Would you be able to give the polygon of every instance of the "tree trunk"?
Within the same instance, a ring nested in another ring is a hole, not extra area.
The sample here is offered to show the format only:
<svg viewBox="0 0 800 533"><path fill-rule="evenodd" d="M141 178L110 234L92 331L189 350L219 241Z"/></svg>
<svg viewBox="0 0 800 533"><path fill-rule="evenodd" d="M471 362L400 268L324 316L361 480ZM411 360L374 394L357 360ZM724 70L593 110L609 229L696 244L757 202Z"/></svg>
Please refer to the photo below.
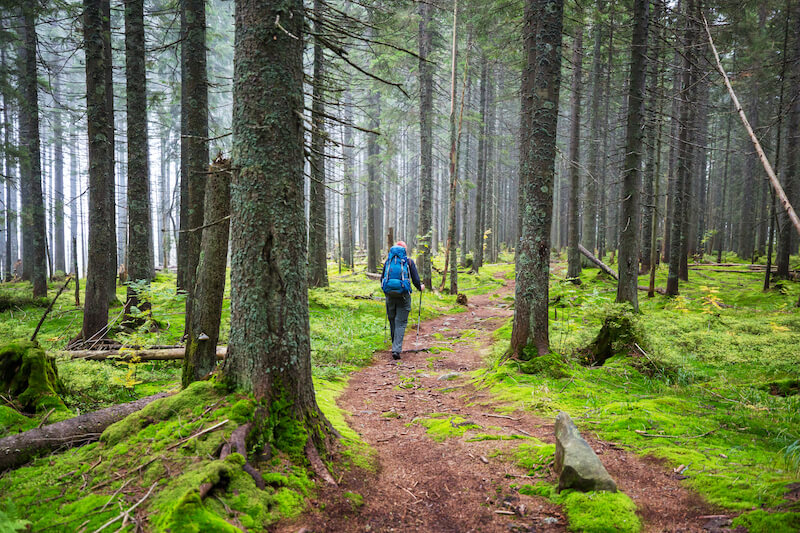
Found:
<svg viewBox="0 0 800 533"><path fill-rule="evenodd" d="M570 163L569 174L568 221L568 268L567 277L579 284L581 272L581 258L578 250L579 240L579 200L580 178L580 114L582 79L583 43L583 30L581 21L579 20L577 31L573 44L573 53L572 57L573 75L570 100L570 124L569 159Z"/></svg>
<svg viewBox="0 0 800 533"><path fill-rule="evenodd" d="M382 198L382 191L380 171L380 150L376 133L367 133L367 170L368 174L367 195L367 246L368 258L367 272L377 272L380 259L383 240L381 228L382 214L381 206ZM368 107L370 115L370 127L371 131L377 131L380 126L380 93L373 88L369 90Z"/></svg>
<svg viewBox="0 0 800 533"><path fill-rule="evenodd" d="M3 122L4 126L3 145L8 148L4 150L5 186L5 227L6 231L5 254L5 281L11 281L15 275L16 264L19 257L17 235L17 192L13 184L15 172L15 162L11 151L13 139L11 131L12 127L9 110L12 105L9 88L2 86L3 102ZM0 47L0 64L6 69L5 47Z"/></svg>
<svg viewBox="0 0 800 533"><path fill-rule="evenodd" d="M108 321L109 295L108 285L113 283L116 266L109 273L109 265L116 262L116 237L114 233L114 204L108 193L113 187L113 147L108 136L109 123L113 121L113 111L108 106L106 91L108 87L105 81L106 58L104 42L111 38L103 24L103 3L108 0L84 0L84 41L86 58L87 116L88 129L89 165L88 262L86 268L86 279L85 302L82 334L83 340L96 339L104 336ZM111 179L112 185L107 184Z"/></svg>
<svg viewBox="0 0 800 533"><path fill-rule="evenodd" d="M420 236L420 249L418 260L422 280L427 286L432 287L431 246L433 229L432 220L433 196L433 163L432 152L433 140L432 136L433 108L433 66L427 59L432 52L433 32L431 27L432 17L432 5L426 2L419 3L420 18L418 43L419 49L420 121L420 179L421 187L419 227L418 232Z"/></svg>
<svg viewBox="0 0 800 533"><path fill-rule="evenodd" d="M353 132L352 123L353 119L352 108L352 93L348 90L345 94L344 111L343 159L344 169L344 193L343 198L344 204L343 219L342 223L343 227L342 248L344 261L350 270L354 269L354 249L355 245L353 220L354 198L356 193L354 177Z"/></svg>
<svg viewBox="0 0 800 533"><path fill-rule="evenodd" d="M101 7L102 11L100 20L103 38L102 43L102 52L104 57L102 79L105 86L104 96L108 119L105 123L105 134L109 147L106 157L108 158L108 178L104 181L107 189L105 198L108 203L108 209L111 215L104 220L108 226L107 230L110 241L110 247L108 253L103 257L106 261L105 275L109 278L105 285L106 295L110 306L118 303L116 296L116 275L118 266L116 224L115 154L115 134L112 45L111 38L111 15L110 0L101 0Z"/></svg>
<svg viewBox="0 0 800 533"><path fill-rule="evenodd" d="M53 111L53 181L53 196L52 200L53 206L53 271L67 272L66 262L64 214L64 175L63 158L64 131L61 108ZM61 97L59 77L54 74L54 80L53 91L57 98Z"/></svg>
<svg viewBox="0 0 800 533"><path fill-rule="evenodd" d="M203 225L203 214L204 190L209 159L208 142L208 89L206 67L206 20L204 0L181 0L181 175L180 232L178 246L178 288L187 291L186 310L186 324L190 322L192 307L192 292L200 250L201 231L186 231Z"/></svg>
<svg viewBox="0 0 800 533"><path fill-rule="evenodd" d="M597 249L597 198L599 174L600 170L601 118L600 106L603 98L602 67L601 51L603 34L600 20L602 11L603 0L596 0L595 17L592 30L594 38L592 57L592 69L591 73L592 87L591 116L588 150L588 171L585 186L584 211L582 239L583 245L593 252Z"/></svg>
<svg viewBox="0 0 800 533"><path fill-rule="evenodd" d="M252 392L263 407L256 415L254 430L258 439L282 436L267 434L271 418L273 431L278 432L289 425L300 424L320 449L329 427L316 403L311 374L304 196L303 113L303 36L305 19L302 0L287 0L279 5L241 0L237 2L235 22L237 39L235 47L233 101L233 181L231 185L231 324L228 354L222 369L223 380L247 392Z"/></svg>
<svg viewBox="0 0 800 533"><path fill-rule="evenodd" d="M490 83L488 69L488 60L484 52L481 56L481 75L479 104L481 116L479 131L477 170L475 222L475 236L473 260L473 271L477 273L483 264L484 240L484 224L486 180L487 166L486 160L487 142L487 101L488 87Z"/></svg>
<svg viewBox="0 0 800 533"><path fill-rule="evenodd" d="M169 393L161 393L131 402L117 405L39 428L33 429L0 439L0 471L18 467L39 455L63 448L83 445L98 440L103 431L112 424L143 408L154 401L169 396Z"/></svg>
<svg viewBox="0 0 800 533"><path fill-rule="evenodd" d="M197 269L196 280L193 294L200 305L196 306L187 329L186 351L183 365L182 382L183 387L188 386L191 382L202 379L216 367L216 350L219 334L226 275L229 229L231 168L230 161L219 158L212 164L205 190L204 221L202 232L201 251Z"/></svg>
<svg viewBox="0 0 800 533"><path fill-rule="evenodd" d="M126 309L136 306L144 311L150 308L150 302L140 302L137 293L136 282L150 282L154 276L153 245L150 203L149 168L148 160L149 156L147 126L147 103L145 57L144 0L129 0L125 5L125 24L127 119L127 177L128 251L127 264L128 280L134 284L128 286Z"/></svg>
<svg viewBox="0 0 800 533"><path fill-rule="evenodd" d="M47 291L45 239L45 210L43 202L39 120L37 64L37 37L35 25L35 5L29 4L22 8L22 14L18 52L19 70L19 128L21 219L23 262L23 279L31 280L33 287L33 297L46 296Z"/></svg>
<svg viewBox="0 0 800 533"><path fill-rule="evenodd" d="M795 35L792 56L794 61L790 76L792 91L790 95L791 105L789 111L786 144L786 162L783 185L784 191L787 198L791 199L796 196L796 190L799 186L800 182L798 175L800 168L800 3L795 2L793 13L785 15L793 18L793 24L795 28ZM798 238L792 230L792 224L786 211L781 210L779 217L779 231L776 262L777 266L776 278L789 279L790 259L793 242Z"/></svg>
<svg viewBox="0 0 800 533"><path fill-rule="evenodd" d="M520 197L521 234L517 262L516 302L510 352L519 357L528 345L540 356L549 352L548 312L550 241L554 179L555 145L560 82L563 11L563 0L528 0L525 4L523 35L526 59L523 69L521 114Z"/></svg>
<svg viewBox="0 0 800 533"><path fill-rule="evenodd" d="M457 277L458 273L457 258L456 225L456 210L458 175L457 177L458 137L456 114L456 81L457 45L458 0L454 0L453 18L451 64L450 108L449 119L449 191L447 237L445 253L445 266L442 283L443 290L448 272L448 266L450 271L450 294L458 294L458 284Z"/></svg>
<svg viewBox="0 0 800 533"><path fill-rule="evenodd" d="M309 275L309 286L314 287L328 287L326 237L326 191L325 146L324 93L323 89L324 79L324 48L319 39L314 38L313 89L311 120L310 182L309 209L309 248L308 253ZM320 23L324 15L322 11L322 0L314 0L315 33L324 33Z"/></svg>
<svg viewBox="0 0 800 533"><path fill-rule="evenodd" d="M616 301L630 303L638 312L638 279L640 248L639 236L640 232L641 168L643 153L644 100L646 83L647 57L647 41L649 17L649 2L645 0L634 0L633 17L634 24L631 48L631 60L628 102L627 131L623 177L622 210L619 245L619 278Z"/></svg>
<svg viewBox="0 0 800 533"><path fill-rule="evenodd" d="M686 192L692 167L691 127L694 121L693 96L695 80L694 69L694 46L696 42L696 28L692 19L696 14L695 0L686 0L685 14L687 14L684 33L684 47L681 80L679 131L677 154L677 172L671 224L669 270L666 289L667 294L673 296L678 294L682 257L687 238L685 221L687 217Z"/></svg>

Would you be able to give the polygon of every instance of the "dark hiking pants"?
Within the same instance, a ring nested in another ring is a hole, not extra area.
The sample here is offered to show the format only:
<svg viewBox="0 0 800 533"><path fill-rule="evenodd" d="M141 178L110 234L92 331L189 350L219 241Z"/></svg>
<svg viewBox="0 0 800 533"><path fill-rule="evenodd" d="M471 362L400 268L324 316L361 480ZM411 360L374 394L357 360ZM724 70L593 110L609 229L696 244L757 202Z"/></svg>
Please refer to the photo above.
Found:
<svg viewBox="0 0 800 533"><path fill-rule="evenodd" d="M402 296L386 296L386 307L392 341L392 352L402 353L402 347L404 336L409 314L411 310L411 294L406 294Z"/></svg>

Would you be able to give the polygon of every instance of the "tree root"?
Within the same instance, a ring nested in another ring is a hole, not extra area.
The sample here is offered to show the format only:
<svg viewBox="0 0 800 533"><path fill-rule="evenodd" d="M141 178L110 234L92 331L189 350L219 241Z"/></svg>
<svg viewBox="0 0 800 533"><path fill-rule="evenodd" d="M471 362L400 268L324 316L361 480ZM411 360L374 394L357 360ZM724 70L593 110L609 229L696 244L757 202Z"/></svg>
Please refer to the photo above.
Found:
<svg viewBox="0 0 800 533"><path fill-rule="evenodd" d="M262 476L247 460L248 455L246 444L246 438L252 426L251 422L238 427L231 435L230 442L224 444L220 453L220 459L223 460L231 453L240 453L245 459L245 465L241 468L252 477L257 487L262 490L267 486ZM201 497L203 497L202 489L201 485Z"/></svg>
<svg viewBox="0 0 800 533"><path fill-rule="evenodd" d="M337 486L336 482L322 461L316 447L310 437L306 442L305 451L306 455L310 463L316 474L324 480L330 485Z"/></svg>

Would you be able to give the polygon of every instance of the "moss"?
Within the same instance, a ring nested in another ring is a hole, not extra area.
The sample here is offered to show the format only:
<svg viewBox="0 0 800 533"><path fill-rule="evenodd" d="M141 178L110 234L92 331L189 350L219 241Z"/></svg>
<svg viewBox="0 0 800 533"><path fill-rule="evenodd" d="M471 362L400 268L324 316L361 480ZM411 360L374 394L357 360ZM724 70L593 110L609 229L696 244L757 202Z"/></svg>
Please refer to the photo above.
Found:
<svg viewBox="0 0 800 533"><path fill-rule="evenodd" d="M336 399L343 393L347 386L347 381L343 380L331 381L315 379L314 383L317 403L327 419L340 435L339 443L342 445L341 452L344 462L341 466L345 468L352 466L374 472L377 468L377 455L374 449L365 443L360 436L345 420L346 411L339 408L336 404Z"/></svg>
<svg viewBox="0 0 800 533"><path fill-rule="evenodd" d="M555 379L566 377L570 375L569 369L562 356L554 353L551 353L540 356L533 356L528 360L520 363L519 367L520 371L526 374L542 374Z"/></svg>
<svg viewBox="0 0 800 533"><path fill-rule="evenodd" d="M14 401L26 412L45 412L51 409L67 411L66 407L59 395L65 391L59 379L54 358L47 356L35 341L20 340L0 346L0 389L9 393Z"/></svg>
<svg viewBox="0 0 800 533"><path fill-rule="evenodd" d="M358 509L364 505L363 495L348 491L344 493L344 497L350 501L352 505L354 510Z"/></svg>
<svg viewBox="0 0 800 533"><path fill-rule="evenodd" d="M250 420L252 420L254 412L254 402L250 399L241 399L232 406L229 411L229 416L231 420L240 424L243 424Z"/></svg>
<svg viewBox="0 0 800 533"><path fill-rule="evenodd" d="M210 381L199 381L192 384L180 393L154 401L141 410L110 426L101 435L100 440L110 445L114 445L124 439L138 433L156 421L167 420L176 415L199 415L207 407L219 400L223 389L218 385Z"/></svg>
<svg viewBox="0 0 800 533"><path fill-rule="evenodd" d="M563 491L555 501L562 505L568 519L570 530L586 533L608 533L612 532L623 533L638 533L642 528L642 523L636 513L636 506L628 496L621 492L612 493L606 492L592 492L586 493L574 491Z"/></svg>
<svg viewBox="0 0 800 533"><path fill-rule="evenodd" d="M35 419L29 418L21 414L16 410L6 406L0 405L0 438L10 434L19 432L36 427L37 423Z"/></svg>
<svg viewBox="0 0 800 533"><path fill-rule="evenodd" d="M429 418L418 418L413 420L410 424L417 423L427 428L427 433L434 441L441 442L452 437L459 437L465 434L468 430L475 429L480 429L481 426L473 422L469 421L459 416L451 416L439 414L434 414Z"/></svg>
<svg viewBox="0 0 800 533"><path fill-rule="evenodd" d="M186 493L175 506L168 516L167 520L157 526L155 531L166 531L172 533L200 533L211 531L223 533L230 532L240 532L241 530L221 518L215 513L206 508L197 491L193 490Z"/></svg>
<svg viewBox="0 0 800 533"><path fill-rule="evenodd" d="M732 526L737 527L743 527L752 533L794 533L800 530L800 513L794 512L770 512L762 509L758 509L741 515L733 520Z"/></svg>

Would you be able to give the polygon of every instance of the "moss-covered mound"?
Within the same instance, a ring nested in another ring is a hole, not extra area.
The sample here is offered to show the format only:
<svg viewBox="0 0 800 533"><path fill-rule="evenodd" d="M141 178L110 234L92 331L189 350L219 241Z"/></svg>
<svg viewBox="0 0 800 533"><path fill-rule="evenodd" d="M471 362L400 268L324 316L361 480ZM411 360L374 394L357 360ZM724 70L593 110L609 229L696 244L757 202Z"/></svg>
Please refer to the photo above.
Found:
<svg viewBox="0 0 800 533"><path fill-rule="evenodd" d="M638 326L637 319L629 306L610 306L608 313L603 319L601 328L595 340L582 351L581 360L584 364L594 366L601 366L610 358L616 355L625 354L629 352L639 340Z"/></svg>
<svg viewBox="0 0 800 533"><path fill-rule="evenodd" d="M17 406L26 412L32 413L54 409L67 411L60 395L64 392L63 387L59 379L54 358L47 355L35 341L22 340L13 342L0 347L0 390L8 394Z"/></svg>

